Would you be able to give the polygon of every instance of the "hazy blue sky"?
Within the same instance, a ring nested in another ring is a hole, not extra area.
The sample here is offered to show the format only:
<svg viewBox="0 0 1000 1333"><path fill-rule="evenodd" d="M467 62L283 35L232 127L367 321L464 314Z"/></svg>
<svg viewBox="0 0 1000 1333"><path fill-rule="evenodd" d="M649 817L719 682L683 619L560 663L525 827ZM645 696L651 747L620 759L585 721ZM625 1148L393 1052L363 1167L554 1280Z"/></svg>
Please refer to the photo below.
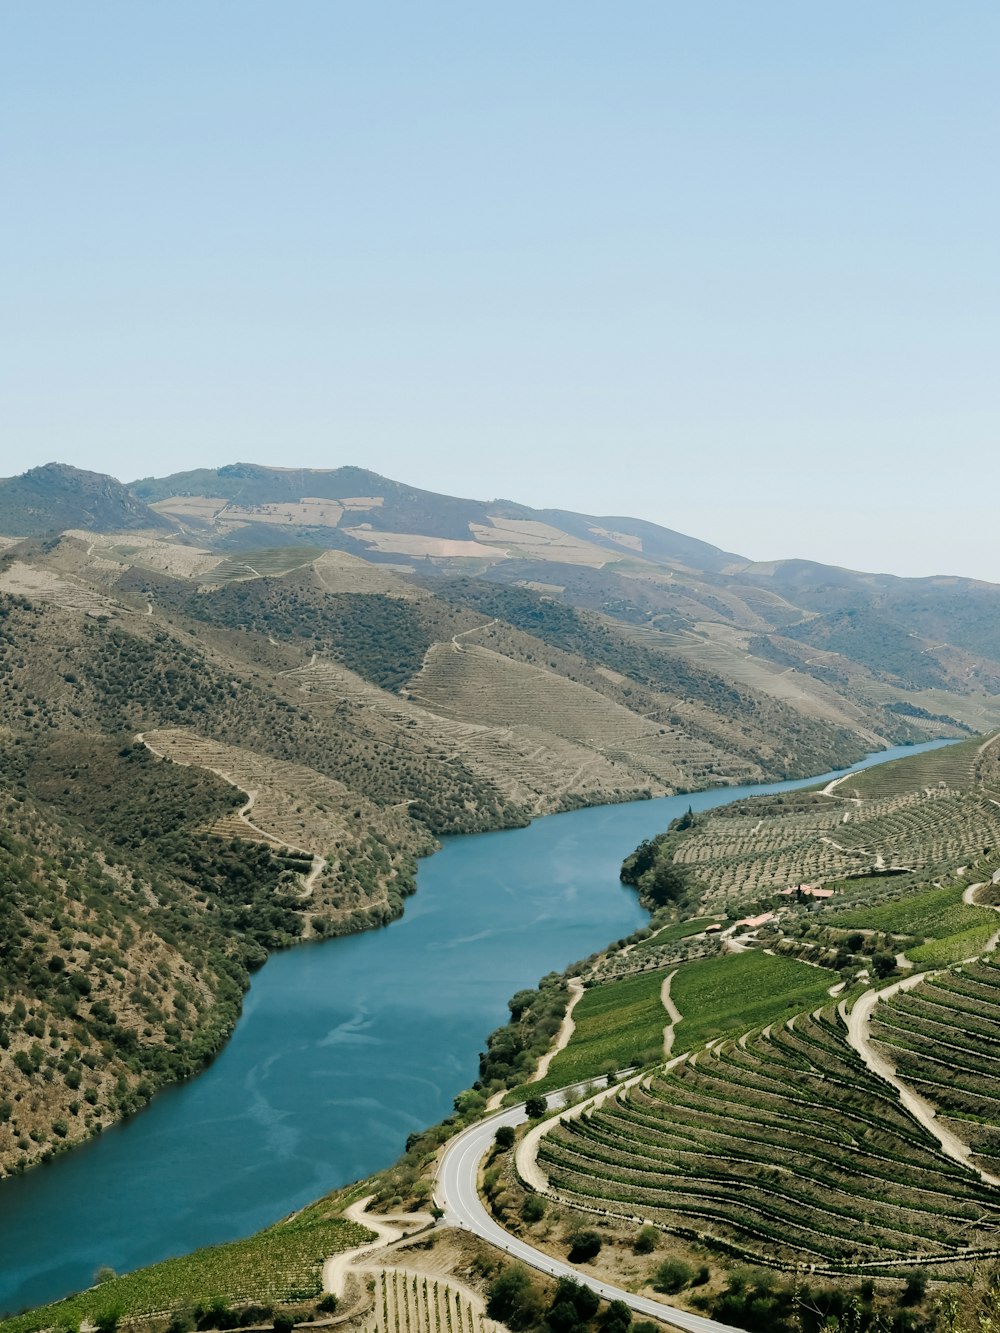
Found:
<svg viewBox="0 0 1000 1333"><path fill-rule="evenodd" d="M348 3L337 0L6 0L0 8L0 474L56 458L125 478L238 460L321 466L355 463L435 490L650 518L759 558L798 555L903 573L957 572L999 579L1000 239L1000 5L916 0L674 0Z"/></svg>

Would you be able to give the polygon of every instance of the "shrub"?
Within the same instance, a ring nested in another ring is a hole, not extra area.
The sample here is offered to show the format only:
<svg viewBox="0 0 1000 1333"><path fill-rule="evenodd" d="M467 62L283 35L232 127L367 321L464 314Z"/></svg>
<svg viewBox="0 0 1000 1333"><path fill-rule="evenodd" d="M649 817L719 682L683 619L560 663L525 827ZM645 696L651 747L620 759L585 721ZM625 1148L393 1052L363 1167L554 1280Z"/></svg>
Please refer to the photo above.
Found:
<svg viewBox="0 0 1000 1333"><path fill-rule="evenodd" d="M655 1249L659 1241L660 1235L659 1231L654 1225L646 1225L641 1228L633 1243L633 1249L638 1254L649 1254Z"/></svg>
<svg viewBox="0 0 1000 1333"><path fill-rule="evenodd" d="M662 1262L657 1268L654 1276L653 1285L655 1290L668 1294L675 1294L691 1284L695 1276L695 1270L688 1264L682 1260L675 1258L670 1258Z"/></svg>
<svg viewBox="0 0 1000 1333"><path fill-rule="evenodd" d="M533 1327L541 1319L542 1305L539 1294L527 1271L523 1266L515 1264L504 1268L487 1289L487 1313L490 1318L504 1324L515 1333Z"/></svg>
<svg viewBox="0 0 1000 1333"><path fill-rule="evenodd" d="M570 1239L570 1247L568 1253L568 1260L573 1263L581 1263L596 1257L602 1247L602 1240L599 1234L591 1230L586 1230L575 1233Z"/></svg>
<svg viewBox="0 0 1000 1333"><path fill-rule="evenodd" d="M501 1151L509 1149L513 1147L516 1136L514 1128L508 1125L502 1125L497 1129L494 1141L496 1149Z"/></svg>

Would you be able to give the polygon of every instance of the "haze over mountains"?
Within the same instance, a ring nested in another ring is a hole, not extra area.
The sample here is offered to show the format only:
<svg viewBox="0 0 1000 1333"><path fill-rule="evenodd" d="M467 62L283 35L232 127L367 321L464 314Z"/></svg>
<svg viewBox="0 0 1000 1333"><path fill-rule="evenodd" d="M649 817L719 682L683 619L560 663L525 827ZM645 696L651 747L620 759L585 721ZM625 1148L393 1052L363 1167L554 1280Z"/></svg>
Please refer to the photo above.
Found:
<svg viewBox="0 0 1000 1333"><path fill-rule="evenodd" d="M0 1071L10 1110L0 1121L0 1166L16 1171L99 1129L211 1056L234 1023L248 971L278 944L377 925L397 915L414 884L415 862L443 834L514 826L546 812L709 785L815 774L892 743L979 732L1000 724L1000 587L961 579L904 580L791 561L763 565L651 523L435 495L353 467L321 472L241 464L131 484L53 464L0 483L0 786L5 936L0 961Z"/></svg>

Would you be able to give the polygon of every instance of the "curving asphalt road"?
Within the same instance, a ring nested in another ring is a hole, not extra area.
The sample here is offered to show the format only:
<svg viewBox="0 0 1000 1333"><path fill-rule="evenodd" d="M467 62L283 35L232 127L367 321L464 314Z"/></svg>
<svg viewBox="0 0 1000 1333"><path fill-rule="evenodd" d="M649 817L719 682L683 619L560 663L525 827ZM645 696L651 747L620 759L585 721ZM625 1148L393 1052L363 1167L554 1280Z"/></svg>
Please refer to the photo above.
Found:
<svg viewBox="0 0 1000 1333"><path fill-rule="evenodd" d="M593 1290L605 1300L621 1300L640 1315L657 1319L687 1333L746 1333L733 1327L606 1284L581 1272L574 1266L548 1255L504 1230L489 1213L479 1196L477 1186L480 1161L492 1146L496 1130L503 1125L517 1126L527 1119L522 1104L481 1120L459 1134L448 1144L438 1170L434 1199L444 1212L444 1224L470 1230L516 1259L553 1277L570 1277ZM551 1094L549 1106L560 1104L556 1099L565 1098L565 1092Z"/></svg>

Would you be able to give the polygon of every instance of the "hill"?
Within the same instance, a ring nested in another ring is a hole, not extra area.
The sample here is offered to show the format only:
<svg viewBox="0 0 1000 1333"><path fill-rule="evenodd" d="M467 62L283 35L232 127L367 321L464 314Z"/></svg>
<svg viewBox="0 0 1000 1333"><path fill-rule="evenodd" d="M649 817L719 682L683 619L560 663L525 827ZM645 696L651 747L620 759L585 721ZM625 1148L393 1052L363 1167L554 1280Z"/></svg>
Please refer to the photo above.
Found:
<svg viewBox="0 0 1000 1333"><path fill-rule="evenodd" d="M49 463L12 478L0 479L0 533L17 537L56 534L70 527L82 527L104 532L140 529L164 530L172 526L112 477L56 463Z"/></svg>

